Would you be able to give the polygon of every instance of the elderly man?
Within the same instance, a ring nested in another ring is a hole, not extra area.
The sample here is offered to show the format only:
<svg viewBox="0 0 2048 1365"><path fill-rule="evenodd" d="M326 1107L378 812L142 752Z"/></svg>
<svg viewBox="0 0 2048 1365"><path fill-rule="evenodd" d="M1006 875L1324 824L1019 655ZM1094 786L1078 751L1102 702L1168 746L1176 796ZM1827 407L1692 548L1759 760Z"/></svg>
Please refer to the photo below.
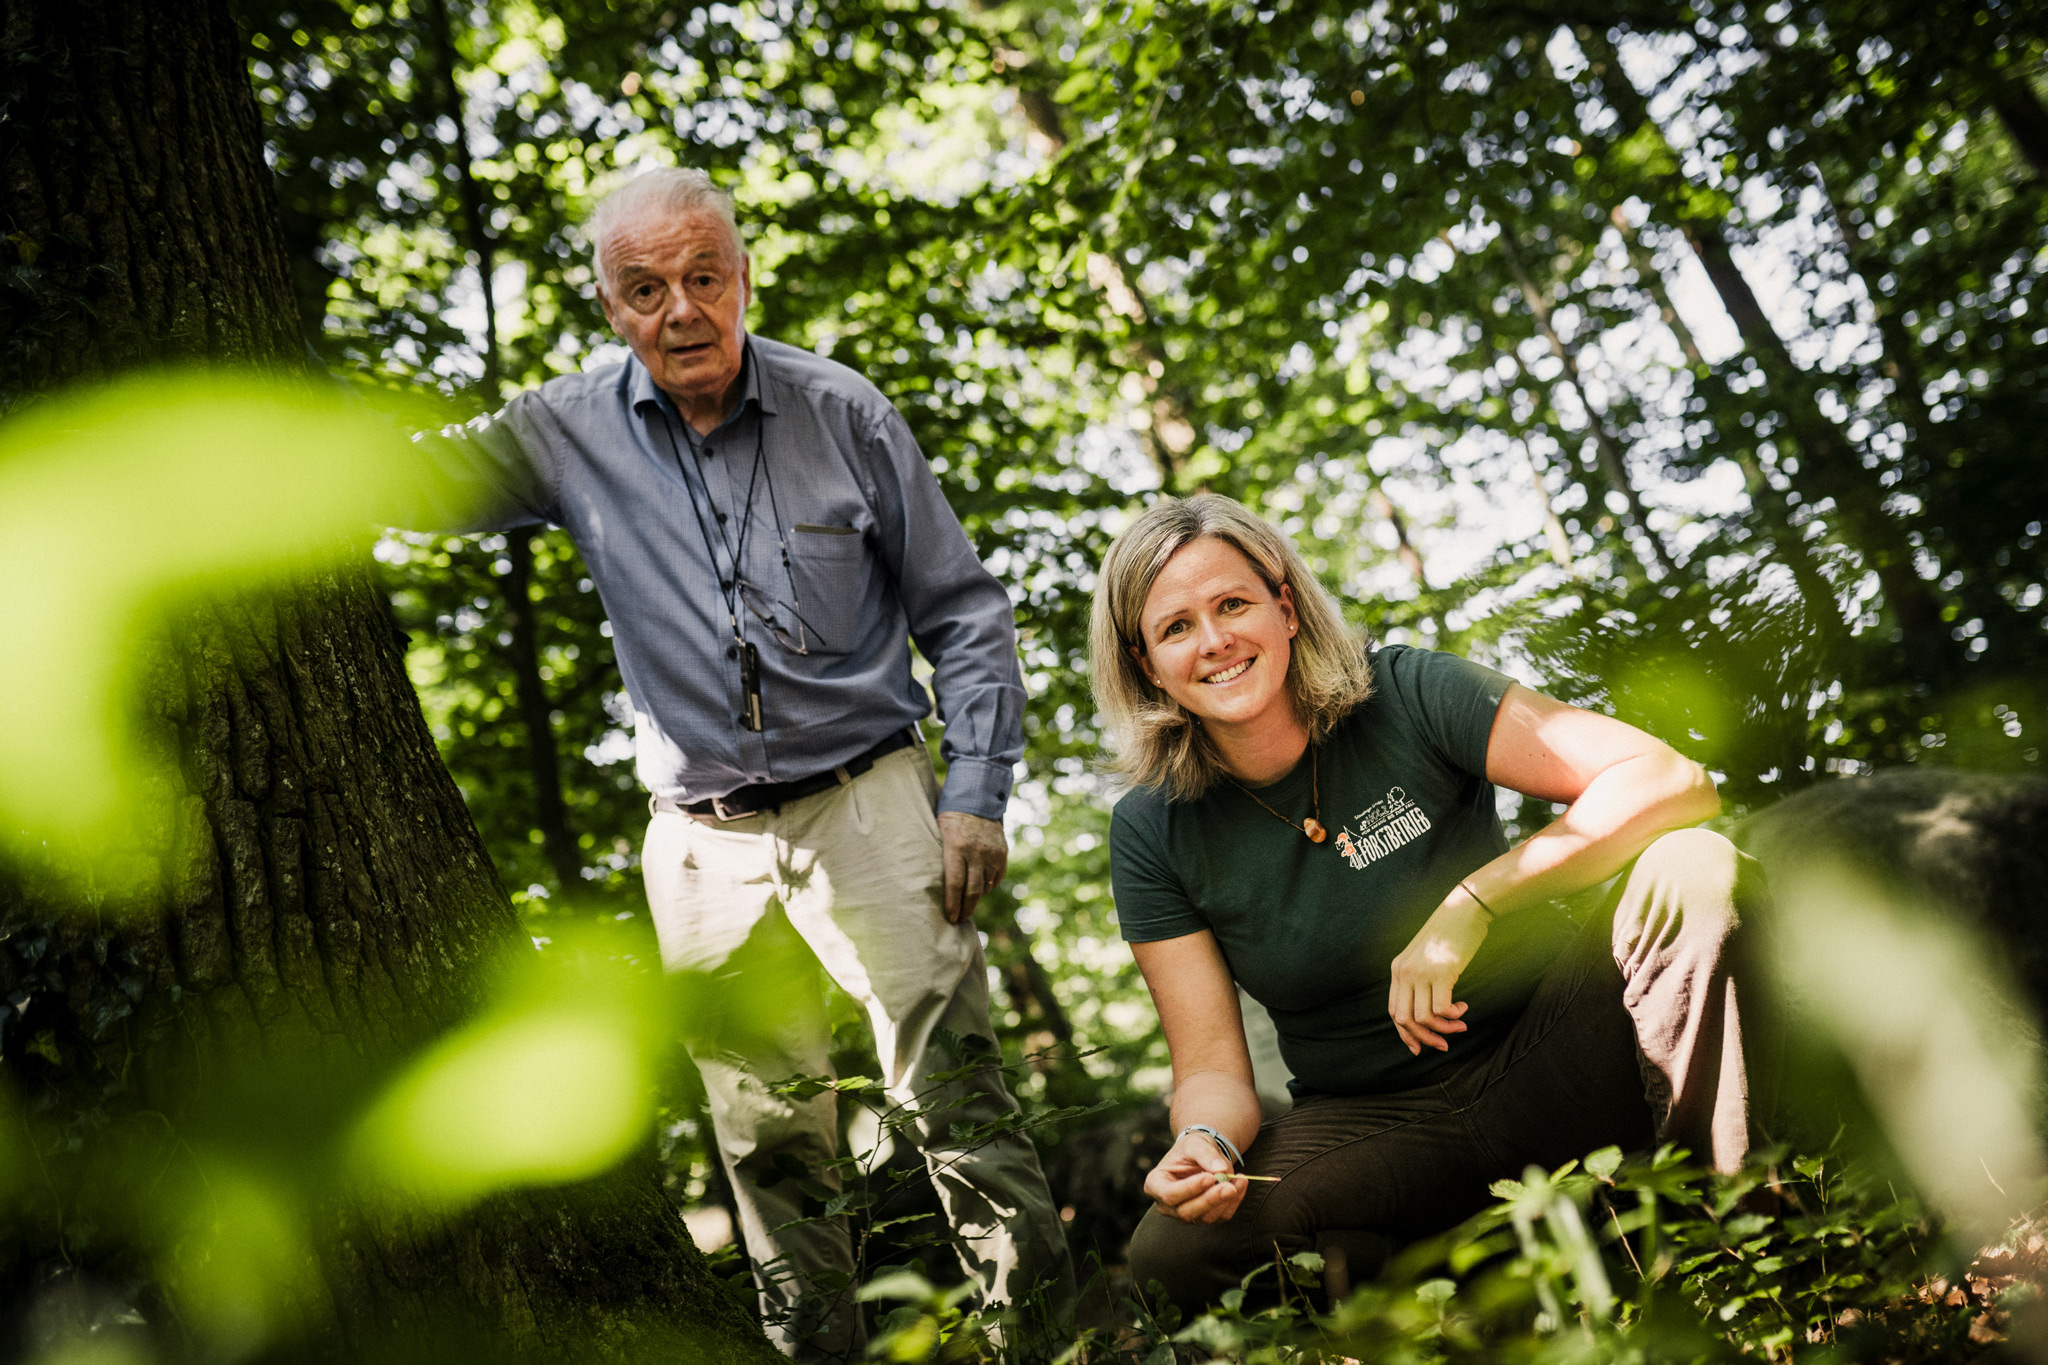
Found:
<svg viewBox="0 0 2048 1365"><path fill-rule="evenodd" d="M1016 1112L998 1073L985 1068L962 1079L959 1039L991 1036L986 970L971 917L977 899L1003 877L1007 854L1001 822L1021 741L1022 694L1009 598L978 561L902 418L878 390L845 367L745 331L751 272L728 199L696 170L646 172L602 202L591 221L602 306L633 357L523 393L463 443L505 511L496 526L552 521L570 530L604 599L636 725L638 771L653 800L642 865L664 964L701 980L687 1045L700 1068L772 1336L800 1359L857 1359L863 1344L845 1220L816 1218L820 1189L837 1190L835 1095L799 1099L774 1092L778 1079L828 1073L829 1031L817 966L867 1010L891 1101L919 1106L918 1137L969 1269L991 1302L1032 1303L1056 1320L1070 1312L1074 1280L1060 1224L1030 1143L1018 1136L963 1146L949 1133ZM931 707L912 670L911 640L932 664L948 772L939 788L917 726Z"/></svg>

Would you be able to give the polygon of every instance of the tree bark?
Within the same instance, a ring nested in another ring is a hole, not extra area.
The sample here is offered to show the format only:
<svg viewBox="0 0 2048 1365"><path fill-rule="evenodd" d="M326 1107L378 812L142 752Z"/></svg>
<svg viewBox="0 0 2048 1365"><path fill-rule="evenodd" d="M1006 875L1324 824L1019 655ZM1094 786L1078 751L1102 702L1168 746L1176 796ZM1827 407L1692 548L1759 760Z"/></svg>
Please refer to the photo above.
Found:
<svg viewBox="0 0 2048 1365"><path fill-rule="evenodd" d="M375 1072L461 1018L476 1004L476 967L521 938L479 838L425 728L385 605L353 565L287 588L218 597L174 626L175 645L149 655L144 705L170 773L138 819L139 846L111 852L137 870L133 892L85 904L51 866L0 866L0 1058L43 1179L0 1231L0 1323L20 1325L56 1298L145 1280L153 1266L144 1230L101 1219L121 1178L146 1200L149 1180L188 1160L193 1116L221 1110L234 1076L258 1060L289 1061L309 1095ZM249 362L289 373L302 353L283 241L238 34L223 0L170 6L143 0L0 0L0 170L14 290L0 295L0 403L13 408L54 387L153 363ZM642 1158L583 1186L502 1196L453 1221L398 1221L337 1205L311 1233L314 1289L272 1345L299 1359L389 1358L451 1333L491 1358L615 1359L664 1342L714 1360L777 1360L758 1331L712 1280ZM148 1290L136 1297L161 1356L190 1354L189 1325ZM233 1111L251 1129L305 1122L278 1094L259 1091Z"/></svg>

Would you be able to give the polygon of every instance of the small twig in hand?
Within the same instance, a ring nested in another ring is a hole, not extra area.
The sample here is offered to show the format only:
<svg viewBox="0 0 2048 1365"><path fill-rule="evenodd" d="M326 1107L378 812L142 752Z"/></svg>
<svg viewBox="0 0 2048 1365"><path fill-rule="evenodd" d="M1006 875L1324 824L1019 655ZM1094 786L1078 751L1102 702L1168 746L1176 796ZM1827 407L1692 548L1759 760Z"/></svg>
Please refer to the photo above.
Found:
<svg viewBox="0 0 2048 1365"><path fill-rule="evenodd" d="M1221 1184L1237 1179L1270 1183L1278 1183L1282 1177L1274 1177L1253 1175L1240 1172L1226 1173L1213 1173L1217 1182Z"/></svg>

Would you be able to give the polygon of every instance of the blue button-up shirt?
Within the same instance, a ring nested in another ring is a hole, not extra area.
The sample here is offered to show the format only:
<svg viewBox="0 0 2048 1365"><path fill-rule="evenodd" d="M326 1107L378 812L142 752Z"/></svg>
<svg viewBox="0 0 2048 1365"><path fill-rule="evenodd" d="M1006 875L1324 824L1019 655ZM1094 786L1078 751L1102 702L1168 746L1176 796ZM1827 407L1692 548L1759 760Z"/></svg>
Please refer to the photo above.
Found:
<svg viewBox="0 0 2048 1365"><path fill-rule="evenodd" d="M910 640L932 664L948 770L939 808L1001 819L1022 747L1022 692L1010 600L977 558L900 414L875 387L844 366L782 343L748 338L738 408L707 437L692 433L637 359L551 380L450 439L427 442L461 482L483 481L475 505L494 509L465 529L507 529L544 520L567 528L581 552L612 621L617 662L635 714L638 776L653 793L686 802L829 771L930 713L932 703L912 674ZM754 588L739 604L738 634L758 650L763 731L744 729L741 663L725 585L734 582L736 576ZM748 608L749 600L810 652L786 649ZM748 503L758 437L763 468Z"/></svg>

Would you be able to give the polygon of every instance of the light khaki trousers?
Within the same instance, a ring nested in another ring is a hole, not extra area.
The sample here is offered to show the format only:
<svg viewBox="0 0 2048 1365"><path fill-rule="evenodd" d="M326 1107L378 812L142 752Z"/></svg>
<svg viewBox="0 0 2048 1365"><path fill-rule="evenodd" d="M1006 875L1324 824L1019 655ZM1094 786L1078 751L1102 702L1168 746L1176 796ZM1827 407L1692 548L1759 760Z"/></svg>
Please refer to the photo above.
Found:
<svg viewBox="0 0 2048 1365"><path fill-rule="evenodd" d="M942 1036L992 1038L987 975L976 930L945 921L936 782L925 750L917 745L888 755L851 782L768 812L721 824L665 812L652 817L642 865L665 968L699 976L684 1040L704 1079L718 1146L734 1192L771 1340L799 1360L860 1360L865 1347L846 1219L801 1222L818 1211L818 1193L838 1193L836 1096L831 1091L801 1100L772 1093L774 1083L798 1075L829 1075L829 1032L819 967L867 1011L890 1102L926 1114L912 1127L960 1245L961 1260L989 1303L1023 1303L1034 1291L1055 1322L1071 1316L1075 1280L1062 1228L1031 1142L1019 1135L965 1148L950 1137L955 1124L984 1125L1018 1109L997 1071L986 1068L939 1085L930 1078L969 1064Z"/></svg>

